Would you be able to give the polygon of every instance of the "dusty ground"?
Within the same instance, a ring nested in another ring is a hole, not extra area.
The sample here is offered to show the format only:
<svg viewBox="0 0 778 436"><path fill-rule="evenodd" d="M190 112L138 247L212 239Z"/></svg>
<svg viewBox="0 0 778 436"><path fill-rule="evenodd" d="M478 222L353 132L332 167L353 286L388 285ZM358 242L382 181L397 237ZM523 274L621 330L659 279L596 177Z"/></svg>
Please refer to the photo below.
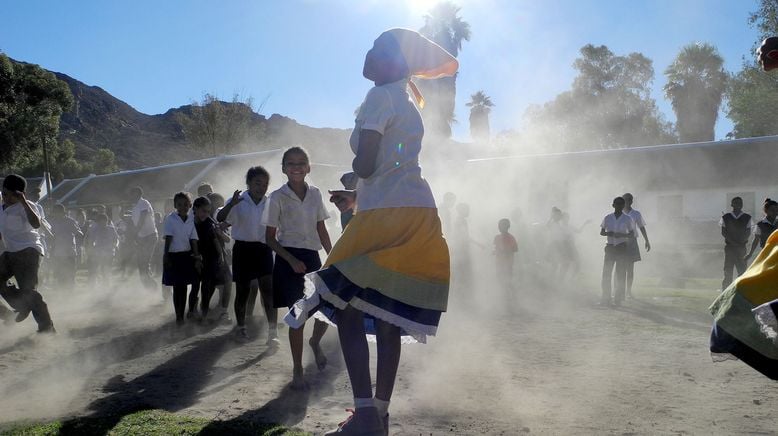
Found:
<svg viewBox="0 0 778 436"><path fill-rule="evenodd" d="M443 319L439 336L426 345L405 345L392 409L391 434L773 434L777 433L778 386L739 362L712 363L707 350L709 322L702 302L714 298L713 290L691 290L677 293L641 287L639 296L620 310L596 309L594 291L520 291L517 303L486 290L477 295L455 291L451 310ZM140 408L156 408L220 420L245 419L283 423L317 433L332 427L346 416L342 409L351 406L351 396L334 329L326 337L330 366L320 373L310 362L306 373L312 389L302 394L286 388L292 369L284 329L280 349L267 348L262 317L252 331L254 340L242 345L231 340L231 325L191 326L179 331L171 326L172 308L157 295L139 291L130 282L125 288L98 295L83 290L67 293L49 288L46 293L59 333L53 337L36 336L33 320L3 328L6 333L0 339L0 421L115 414Z"/></svg>

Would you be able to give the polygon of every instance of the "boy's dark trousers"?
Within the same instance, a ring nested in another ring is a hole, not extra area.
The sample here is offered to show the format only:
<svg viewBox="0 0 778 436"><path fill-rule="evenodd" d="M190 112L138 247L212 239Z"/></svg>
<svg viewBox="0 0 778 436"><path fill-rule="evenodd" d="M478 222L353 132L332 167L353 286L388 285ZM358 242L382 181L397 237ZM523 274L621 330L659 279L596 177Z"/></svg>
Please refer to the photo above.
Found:
<svg viewBox="0 0 778 436"><path fill-rule="evenodd" d="M602 304L608 305L611 303L612 287L612 282L615 287L614 303L618 305L625 299L626 281L627 266L626 251L627 244L623 243L616 245L605 245L605 251L602 278ZM615 277L612 275L615 267Z"/></svg>
<svg viewBox="0 0 778 436"><path fill-rule="evenodd" d="M725 256L724 261L724 278L722 282L722 292L730 285L733 280L733 268L737 270L738 276L744 273L747 267L745 257L747 253L747 248L746 244L726 244L724 252Z"/></svg>
<svg viewBox="0 0 778 436"><path fill-rule="evenodd" d="M16 252L5 252L0 255L0 294L13 309L19 312L30 310L40 330L48 329L53 326L47 306L39 292L37 292L38 278L41 256L39 252L33 248L27 248ZM11 276L15 278L19 288L8 287L7 283Z"/></svg>

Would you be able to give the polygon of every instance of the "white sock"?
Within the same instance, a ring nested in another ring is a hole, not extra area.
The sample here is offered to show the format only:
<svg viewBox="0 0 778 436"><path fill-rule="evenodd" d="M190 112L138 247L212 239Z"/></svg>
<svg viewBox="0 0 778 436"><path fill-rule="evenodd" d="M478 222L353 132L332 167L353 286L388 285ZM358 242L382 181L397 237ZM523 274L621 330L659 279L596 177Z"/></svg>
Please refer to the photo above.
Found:
<svg viewBox="0 0 778 436"><path fill-rule="evenodd" d="M385 416L388 414L388 410L390 402L391 401L386 401L378 399L379 398L374 398L373 400L374 404L377 409L379 417L383 418Z"/></svg>
<svg viewBox="0 0 778 436"><path fill-rule="evenodd" d="M355 397L354 400L355 409L357 409L369 407L375 407L374 403L373 398L359 398Z"/></svg>

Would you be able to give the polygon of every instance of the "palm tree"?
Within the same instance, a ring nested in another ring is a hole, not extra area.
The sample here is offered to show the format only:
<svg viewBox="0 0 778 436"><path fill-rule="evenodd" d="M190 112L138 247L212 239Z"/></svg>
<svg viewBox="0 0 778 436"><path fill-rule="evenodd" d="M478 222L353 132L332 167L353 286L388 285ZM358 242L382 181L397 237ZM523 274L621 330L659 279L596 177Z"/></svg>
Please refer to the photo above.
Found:
<svg viewBox="0 0 778 436"><path fill-rule="evenodd" d="M469 41L471 36L470 25L459 16L460 8L450 1L444 1L435 5L424 18L426 24L419 30L422 34L438 44L456 57L461 50L463 41ZM420 85L425 94L429 103L424 112L427 129L433 134L447 138L451 136L451 125L454 121L454 115L456 92L456 76L424 81Z"/></svg>
<svg viewBox="0 0 778 436"><path fill-rule="evenodd" d="M677 129L681 142L713 141L714 137L714 130L719 110L726 87L727 75L723 68L723 59L715 47L706 43L684 46L673 62L664 72L669 82L663 87L666 98L670 100L677 119Z"/></svg>
<svg viewBox="0 0 778 436"><path fill-rule="evenodd" d="M471 108L469 120L471 137L478 142L488 142L490 138L489 116L491 109L494 105L489 97L483 91L479 91L471 95L471 100L465 105Z"/></svg>

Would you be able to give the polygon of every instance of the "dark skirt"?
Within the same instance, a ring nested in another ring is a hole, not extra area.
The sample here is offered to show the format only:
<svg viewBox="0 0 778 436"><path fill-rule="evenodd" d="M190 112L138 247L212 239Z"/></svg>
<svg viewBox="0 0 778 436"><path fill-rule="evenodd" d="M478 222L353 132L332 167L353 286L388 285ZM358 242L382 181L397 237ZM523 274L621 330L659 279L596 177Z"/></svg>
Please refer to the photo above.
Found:
<svg viewBox="0 0 778 436"><path fill-rule="evenodd" d="M280 256L277 256L273 272L273 306L276 308L291 308L296 302L304 297L305 275L296 273L288 262ZM306 265L306 273L318 271L322 265L318 252L313 250L289 247L284 247L288 252Z"/></svg>
<svg viewBox="0 0 778 436"><path fill-rule="evenodd" d="M269 246L261 242L256 241L242 241L236 240L232 252L232 273L233 281L237 283L242 282L246 282L273 274L273 253Z"/></svg>
<svg viewBox="0 0 778 436"><path fill-rule="evenodd" d="M217 257L205 256L203 258L203 267L199 275L199 279L202 281L207 281L216 284L223 284L222 264Z"/></svg>
<svg viewBox="0 0 778 436"><path fill-rule="evenodd" d="M170 267L163 267L162 284L166 286L174 286L191 285L198 281L198 274L195 268L195 263L191 252L172 252L167 254L170 261Z"/></svg>

